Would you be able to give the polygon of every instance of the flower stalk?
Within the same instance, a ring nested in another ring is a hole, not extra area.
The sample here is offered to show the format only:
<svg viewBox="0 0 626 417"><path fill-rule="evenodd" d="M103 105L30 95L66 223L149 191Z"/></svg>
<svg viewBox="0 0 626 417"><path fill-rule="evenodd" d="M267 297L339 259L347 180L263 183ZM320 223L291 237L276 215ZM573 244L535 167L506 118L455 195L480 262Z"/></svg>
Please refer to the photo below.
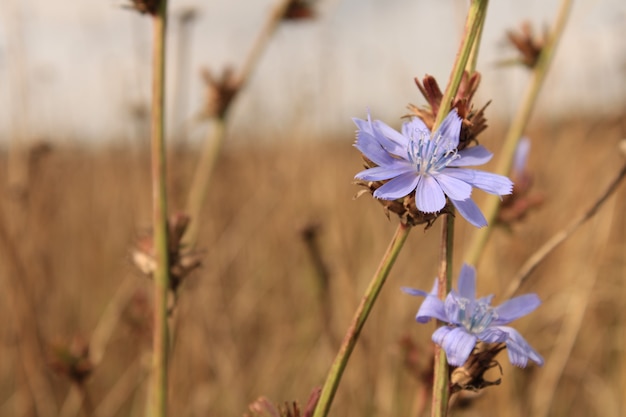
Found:
<svg viewBox="0 0 626 417"><path fill-rule="evenodd" d="M473 71L476 65L480 41L488 4L488 0L475 0L471 3L466 22L465 32L449 82L441 102L441 106L437 115L433 129L438 128L450 110L452 99L456 94L464 71L468 68ZM434 417L446 417L450 394L449 373L449 367L445 352L436 344L435 349L433 390L431 414ZM440 264L438 276L438 297L443 300L451 289L452 272L454 221L453 213L449 213L446 217L442 227L442 235L440 257Z"/></svg>
<svg viewBox="0 0 626 417"><path fill-rule="evenodd" d="M156 417L165 417L167 413L167 392L168 380L167 376L168 358L168 323L167 302L169 287L168 224L166 182L166 158L164 136L165 63L166 49L165 38L167 23L167 0L160 0L157 11L153 16L153 87L151 128L152 126L151 145L153 207L154 251L157 266L153 276L154 280L154 297L155 303L154 314L153 359L151 398L148 409L148 415Z"/></svg>
<svg viewBox="0 0 626 417"><path fill-rule="evenodd" d="M317 405L313 417L323 417L327 416L338 386L350 356L355 346L362 329L394 263L404 244L412 227L404 224L400 223L382 259L376 272L364 294L333 363L326 379Z"/></svg>
<svg viewBox="0 0 626 417"><path fill-rule="evenodd" d="M435 345L434 364L434 374L431 416L446 416L447 412L450 394L449 373L449 367L445 352L439 345ZM452 263L454 231L454 212L445 215L445 220L442 224L442 234L440 250L440 262L437 280L438 284L438 298L442 300L446 298L448 292L450 291L452 279ZM437 327L446 324L437 320Z"/></svg>
<svg viewBox="0 0 626 417"><path fill-rule="evenodd" d="M511 169L516 149L519 141L523 135L526 126L529 120L556 50L559 41L562 36L569 13L571 9L572 0L562 0L552 31L538 58L537 62L533 70L531 78L516 114L506 135L497 167L495 172L502 175L507 175ZM464 257L466 263L476 265L481 255L492 230L500 205L500 198L490 198L486 199L486 207L484 211L489 226L475 231L467 251Z"/></svg>

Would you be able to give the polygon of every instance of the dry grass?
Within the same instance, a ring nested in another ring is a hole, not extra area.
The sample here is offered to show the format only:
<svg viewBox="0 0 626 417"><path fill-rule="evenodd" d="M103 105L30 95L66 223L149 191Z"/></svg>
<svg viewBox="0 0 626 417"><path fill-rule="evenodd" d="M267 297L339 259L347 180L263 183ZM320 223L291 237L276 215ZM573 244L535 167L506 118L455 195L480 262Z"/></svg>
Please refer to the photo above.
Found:
<svg viewBox="0 0 626 417"><path fill-rule="evenodd" d="M183 285L176 317L176 339L171 367L171 413L176 416L241 416L256 397L263 394L275 401L298 399L302 405L315 385L321 384L351 315L395 227L396 219L386 220L377 204L368 197L351 200L357 190L350 180L361 164L348 136L339 142L284 146L280 148L229 148L219 163L206 207L199 242L205 256L203 267ZM121 308L125 312L115 324L107 349L86 386L94 406L111 400L110 391L126 372L128 387L119 386L121 409L112 416L140 415L143 399L141 364L149 347L143 315L149 308L149 281L138 275L130 264L128 250L135 235L150 223L150 194L147 150L111 147L94 150L58 147L32 164L27 196L17 201L6 187L5 169L0 174L3 218L18 258L13 260L4 248L0 254L0 316L6 319L0 329L0 415L35 416L18 342L22 324L38 329L44 344L78 335L88 340L120 287L129 283L138 291ZM516 326L546 358L545 368L512 369L501 355L503 385L486 389L455 416L537 416L544 410L551 416L622 416L625 369L625 228L626 190L623 185L597 215L543 263L522 291L538 292L545 304ZM529 133L534 141L531 162L537 189L547 197L544 205L511 231L497 230L478 269L479 292L500 294L506 289L507 280L536 248L594 202L623 162L615 146L624 133L619 123L572 122L544 124ZM417 342L422 361L430 352L429 335L433 328L418 325L412 320L420 301L399 292L402 284L428 289L436 271L437 224L431 232L413 231L355 351L331 412L336 416L410 416L420 383L405 367L399 340L408 335ZM321 249L330 272L330 295L320 302L320 286L300 234L303 226L319 223ZM170 154L172 207L181 208L196 158L194 152ZM12 303L15 260L23 266L23 282L35 312L36 322L21 323ZM46 370L60 409L71 384ZM460 259L471 230L459 221L457 254ZM494 151L502 129L493 127L483 142ZM331 310L332 323L323 324L323 309Z"/></svg>

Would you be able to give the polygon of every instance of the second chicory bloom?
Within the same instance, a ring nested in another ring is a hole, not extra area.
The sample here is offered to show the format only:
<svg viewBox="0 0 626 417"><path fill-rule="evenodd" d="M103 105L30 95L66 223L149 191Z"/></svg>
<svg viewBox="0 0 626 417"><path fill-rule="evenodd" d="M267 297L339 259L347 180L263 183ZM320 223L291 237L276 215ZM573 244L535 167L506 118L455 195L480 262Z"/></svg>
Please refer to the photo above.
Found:
<svg viewBox="0 0 626 417"><path fill-rule="evenodd" d="M408 294L426 297L417 314L416 320L423 324L434 318L449 324L437 329L431 339L445 350L449 365L462 366L467 360L477 342L496 343L506 343L509 360L514 366L525 367L529 359L540 365L544 363L543 359L516 330L505 325L512 321L528 314L537 308L541 302L536 294L527 294L511 299L496 307L490 306L493 295L476 299L476 288L475 269L464 263L458 281L458 291L452 290L443 302L437 296L437 279L433 289L430 293L410 288L402 288Z"/></svg>
<svg viewBox="0 0 626 417"><path fill-rule="evenodd" d="M501 195L511 194L512 182L504 176L460 167L482 165L489 161L493 154L480 145L457 151L462 121L454 109L447 116L438 130L432 133L418 117L404 123L401 134L381 121L353 119L359 129L355 145L366 157L378 166L364 170L356 175L357 179L369 181L387 181L374 192L374 197L386 200L396 200L415 192L415 202L418 209L425 213L436 213L444 208L447 196L461 215L476 227L487 226L486 220L476 205L471 199L472 188L478 188L492 194Z"/></svg>

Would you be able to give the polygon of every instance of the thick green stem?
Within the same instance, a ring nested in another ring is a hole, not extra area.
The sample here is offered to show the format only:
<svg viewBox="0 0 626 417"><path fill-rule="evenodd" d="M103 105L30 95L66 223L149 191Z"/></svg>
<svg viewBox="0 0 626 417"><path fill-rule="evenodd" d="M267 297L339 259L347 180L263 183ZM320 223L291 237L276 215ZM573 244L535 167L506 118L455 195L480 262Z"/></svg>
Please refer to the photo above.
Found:
<svg viewBox="0 0 626 417"><path fill-rule="evenodd" d="M338 386L350 356L355 346L362 329L386 279L397 257L405 242L411 227L400 223L397 229L384 256L357 309L339 350L329 372L316 407L313 417L325 417L328 413Z"/></svg>
<svg viewBox="0 0 626 417"><path fill-rule="evenodd" d="M477 57L478 47L475 43L481 32L485 17L488 3L488 0L475 0L471 3L466 22L465 31L463 37L449 81L442 99L441 104L435 123L433 127L433 132L438 127L448 114L451 108L452 101L456 94L464 72L468 64L472 49L476 51L472 60L474 66Z"/></svg>
<svg viewBox="0 0 626 417"><path fill-rule="evenodd" d="M148 411L148 415L156 417L165 417L167 413L168 328L167 300L169 288L169 271L166 178L166 157L164 137L165 58L166 54L165 36L167 19L166 15L167 7L167 0L160 0L158 13L154 17L153 93L152 104L152 133L151 144L153 207L154 253L157 265L154 275L154 298L155 302L154 315L152 395Z"/></svg>
<svg viewBox="0 0 626 417"><path fill-rule="evenodd" d="M518 142L522 136L531 114L553 58L559 41L561 37L571 8L572 0L562 0L558 14L551 33L539 56L536 64L533 70L531 79L519 107L506 136L500 154L499 162L495 172L501 175L509 175ZM487 227L475 231L465 256L465 262L473 265L477 264L492 230L500 207L500 197L489 195L486 201L484 213L488 223Z"/></svg>

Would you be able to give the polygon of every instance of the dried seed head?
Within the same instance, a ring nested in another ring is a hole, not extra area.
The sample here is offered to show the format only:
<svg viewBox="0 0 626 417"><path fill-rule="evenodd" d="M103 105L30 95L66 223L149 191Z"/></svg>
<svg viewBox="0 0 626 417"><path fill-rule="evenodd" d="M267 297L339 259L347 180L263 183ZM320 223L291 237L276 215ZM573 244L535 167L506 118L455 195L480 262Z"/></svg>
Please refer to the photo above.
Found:
<svg viewBox="0 0 626 417"><path fill-rule="evenodd" d="M476 141L477 136L487 128L486 120L484 112L489 103L485 104L479 111L473 110L472 99L480 83L481 78L480 73L475 72L470 75L467 71L464 72L456 95L453 99L451 105L451 109L456 109L459 116L463 120L459 141L458 150L461 150L468 146L472 141ZM432 131L433 126L443 98L443 94L434 77L426 75L421 84L418 78L415 78L415 83L429 105L421 108L409 103L408 107L411 113L407 117L418 116L426 125Z"/></svg>
<svg viewBox="0 0 626 417"><path fill-rule="evenodd" d="M137 11L142 14L146 14L155 15L157 14L160 6L160 0L130 0L130 4L123 5L124 8L132 9Z"/></svg>
<svg viewBox="0 0 626 417"><path fill-rule="evenodd" d="M168 241L170 272L170 289L175 293L184 278L201 265L201 256L198 252L186 249L182 243L183 236L190 222L190 218L186 215L181 213L177 213L170 217L168 224L169 232L168 237ZM156 261L154 255L154 244L152 234L145 234L137 239L135 246L132 250L131 254L133 262L143 274L151 276L156 269Z"/></svg>
<svg viewBox="0 0 626 417"><path fill-rule="evenodd" d="M300 408L296 401L291 402L285 402L284 405L277 405L273 403L266 397L262 396L249 405L250 413L246 413L243 417L310 417L313 413L321 392L321 388L315 388L312 392L307 403L307 406L302 414Z"/></svg>
<svg viewBox="0 0 626 417"><path fill-rule="evenodd" d="M89 345L81 336L75 336L70 342L64 341L56 341L50 344L48 356L49 356L48 362L51 368L58 374L66 377L75 383L82 384L89 376L93 370L93 365L89 357Z"/></svg>
<svg viewBox="0 0 626 417"><path fill-rule="evenodd" d="M521 56L513 61L513 62L522 64L530 69L534 68L536 64L548 37L548 33L547 28L541 36L536 36L533 32L531 24L528 22L523 22L520 26L520 30L517 32L513 30L508 30L506 34L508 41L517 49Z"/></svg>
<svg viewBox="0 0 626 417"><path fill-rule="evenodd" d="M291 0L288 5L283 16L283 19L288 20L298 20L311 19L315 18L315 11L313 7L314 1L312 0Z"/></svg>
<svg viewBox="0 0 626 417"><path fill-rule="evenodd" d="M478 342L464 365L456 368L451 372L450 383L452 393L464 390L476 391L492 385L500 385L501 379L493 381L488 381L484 379L484 373L492 368L497 367L501 370L499 363L494 359L497 354L507 346L502 343L491 344L482 342Z"/></svg>
<svg viewBox="0 0 626 417"><path fill-rule="evenodd" d="M201 76L205 83L206 89L206 95L204 108L201 112L200 118L211 118L216 117L222 119L225 117L231 103L241 88L241 81L236 76L233 67L225 67L220 76L216 77L211 71L206 68L201 69Z"/></svg>

